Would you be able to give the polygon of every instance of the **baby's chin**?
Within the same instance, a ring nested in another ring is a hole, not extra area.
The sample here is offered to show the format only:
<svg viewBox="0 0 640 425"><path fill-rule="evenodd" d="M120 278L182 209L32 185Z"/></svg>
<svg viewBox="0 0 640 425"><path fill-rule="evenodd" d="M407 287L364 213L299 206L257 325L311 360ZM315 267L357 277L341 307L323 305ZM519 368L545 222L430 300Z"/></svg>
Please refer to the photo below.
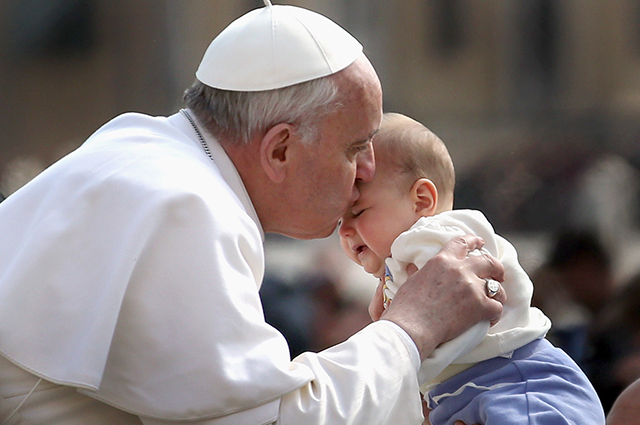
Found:
<svg viewBox="0 0 640 425"><path fill-rule="evenodd" d="M366 272L376 277L376 278L380 278L384 277L385 269L385 263L383 262L376 262L373 264L370 262L365 263L367 264L363 264L363 266Z"/></svg>

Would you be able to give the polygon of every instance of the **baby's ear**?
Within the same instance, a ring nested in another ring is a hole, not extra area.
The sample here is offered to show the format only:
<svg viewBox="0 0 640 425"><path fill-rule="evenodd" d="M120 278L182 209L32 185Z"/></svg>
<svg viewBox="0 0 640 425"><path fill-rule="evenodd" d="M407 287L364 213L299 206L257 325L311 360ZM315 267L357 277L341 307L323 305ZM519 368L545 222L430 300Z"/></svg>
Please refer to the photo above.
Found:
<svg viewBox="0 0 640 425"><path fill-rule="evenodd" d="M430 179L424 178L419 178L413 185L411 189L411 194L414 200L415 212L419 215L425 217L434 215L437 209L438 195L437 189L434 183Z"/></svg>

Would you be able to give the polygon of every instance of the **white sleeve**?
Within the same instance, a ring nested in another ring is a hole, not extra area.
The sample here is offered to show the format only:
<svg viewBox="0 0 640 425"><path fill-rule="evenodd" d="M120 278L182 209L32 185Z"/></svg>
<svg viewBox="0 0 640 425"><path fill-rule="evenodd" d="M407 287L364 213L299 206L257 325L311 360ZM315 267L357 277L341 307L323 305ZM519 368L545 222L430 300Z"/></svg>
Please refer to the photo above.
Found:
<svg viewBox="0 0 640 425"><path fill-rule="evenodd" d="M401 425L420 425L423 420L421 402L416 375L419 364L419 353L414 343L404 330L390 321L381 320L368 326L346 341L319 353L304 353L293 360L292 367L308 368L315 377L304 386L287 394L280 399L252 409L245 410L219 418L187 422L191 425L264 425L264 410L270 410L279 403L279 414L269 423L280 425L318 425L323 424L378 425L386 424ZM185 421L166 421L141 417L143 425L184 425Z"/></svg>
<svg viewBox="0 0 640 425"><path fill-rule="evenodd" d="M311 369L315 378L298 390L285 395L281 401L278 425L303 424L307 425L324 424L421 424L423 419L416 372L419 361L418 353L414 343L404 331L392 322L382 320L370 325L343 343L317 354L305 353L294 359L294 363L300 363Z"/></svg>

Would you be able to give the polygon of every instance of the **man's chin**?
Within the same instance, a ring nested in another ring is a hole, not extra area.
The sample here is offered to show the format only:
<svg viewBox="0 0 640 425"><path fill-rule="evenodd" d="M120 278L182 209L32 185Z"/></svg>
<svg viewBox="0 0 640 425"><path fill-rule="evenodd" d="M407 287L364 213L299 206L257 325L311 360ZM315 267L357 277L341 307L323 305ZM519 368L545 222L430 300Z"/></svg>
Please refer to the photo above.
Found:
<svg viewBox="0 0 640 425"><path fill-rule="evenodd" d="M337 221L332 224L322 228L317 229L311 232L305 233L299 233L287 235L287 236L302 240L319 239L326 238L334 234L337 228Z"/></svg>
<svg viewBox="0 0 640 425"><path fill-rule="evenodd" d="M330 220L325 220L321 222L309 223L305 227L299 226L295 229L291 229L285 236L303 240L318 239L326 238L336 233L339 221L345 214L341 214Z"/></svg>

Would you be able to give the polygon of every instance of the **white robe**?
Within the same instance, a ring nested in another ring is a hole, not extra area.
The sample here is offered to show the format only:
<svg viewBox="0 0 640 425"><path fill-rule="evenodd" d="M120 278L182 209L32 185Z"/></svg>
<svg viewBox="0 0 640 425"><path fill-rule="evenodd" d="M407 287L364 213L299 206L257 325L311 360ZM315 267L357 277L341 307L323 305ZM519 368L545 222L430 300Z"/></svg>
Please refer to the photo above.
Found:
<svg viewBox="0 0 640 425"><path fill-rule="evenodd" d="M441 345L423 362L419 375L421 391L426 392L432 387L443 380L478 362L499 356L509 357L514 350L545 336L551 326L550 320L538 309L531 306L533 285L528 275L518 262L517 253L512 244L495 233L491 225L481 212L472 210L453 210L420 219L408 230L396 238L391 248L391 257L386 260L387 268L394 280L387 282L387 295L390 299L407 277L406 269L409 264L415 264L419 269L442 248L445 243L458 236L474 234L483 238L485 242L483 249L499 260L505 266L505 279L502 284L507 296L502 317L496 325L490 328L488 322L480 322L458 337Z"/></svg>
<svg viewBox="0 0 640 425"><path fill-rule="evenodd" d="M391 424L420 424L421 413L417 388L417 349L406 333L390 322L374 323L341 345L318 354L304 354L292 362L283 336L265 322L258 294L264 271L263 230L239 175L219 143L205 133L215 164L204 152L190 123L179 113L168 118L126 113L106 124L78 148L0 204L0 354L23 369L51 383L77 388L81 394L142 418L148 424L185 420L200 420L212 424L316 423Z"/></svg>

